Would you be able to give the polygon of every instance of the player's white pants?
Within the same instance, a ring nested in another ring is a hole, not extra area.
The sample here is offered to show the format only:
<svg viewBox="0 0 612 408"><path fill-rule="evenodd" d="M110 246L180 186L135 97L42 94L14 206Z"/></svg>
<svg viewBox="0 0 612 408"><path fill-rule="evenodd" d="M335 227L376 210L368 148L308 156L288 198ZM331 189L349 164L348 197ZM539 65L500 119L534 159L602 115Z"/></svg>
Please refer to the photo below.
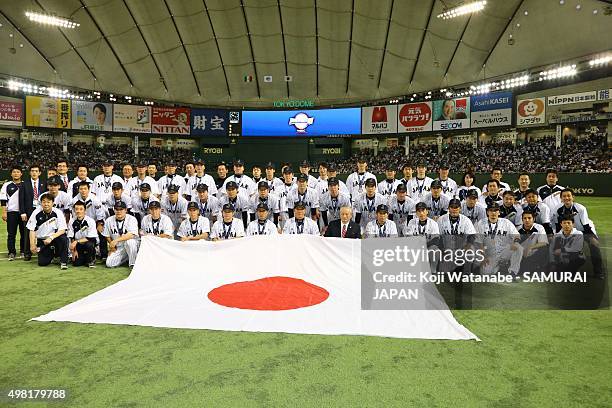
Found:
<svg viewBox="0 0 612 408"><path fill-rule="evenodd" d="M135 262L137 256L139 245L139 240L135 239L130 239L119 244L119 245L115 251L109 254L106 260L106 266L110 268L121 266L123 264L127 261L129 266L133 266Z"/></svg>
<svg viewBox="0 0 612 408"><path fill-rule="evenodd" d="M488 253L487 256L488 264L483 264L481 270L482 274L494 274L498 272L501 261L510 259L510 266L507 270L514 274L518 274L523 255L524 249L521 245L517 244L515 249L513 250L511 245L506 246L503 251L496 253Z"/></svg>

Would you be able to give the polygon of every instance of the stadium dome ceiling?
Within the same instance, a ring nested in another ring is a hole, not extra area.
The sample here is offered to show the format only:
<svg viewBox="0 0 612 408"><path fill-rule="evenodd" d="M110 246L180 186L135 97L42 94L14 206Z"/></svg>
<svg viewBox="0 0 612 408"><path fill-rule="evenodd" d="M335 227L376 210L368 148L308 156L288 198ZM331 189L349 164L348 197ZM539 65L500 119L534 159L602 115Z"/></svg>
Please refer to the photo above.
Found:
<svg viewBox="0 0 612 408"><path fill-rule="evenodd" d="M612 18L607 0L490 0L483 12L447 20L435 17L447 6L455 6L460 2L433 0L42 0L25 1L0 0L0 72L5 75L32 79L54 84L189 104L239 106L270 106L273 100L292 98L313 98L320 104L339 104L383 98L466 83L612 49ZM45 12L73 18L81 26L74 29L60 29L31 22L25 17L25 11ZM245 82L245 76L254 76L254 82ZM272 82L263 81L266 75L272 76ZM510 34L515 44L508 45Z"/></svg>

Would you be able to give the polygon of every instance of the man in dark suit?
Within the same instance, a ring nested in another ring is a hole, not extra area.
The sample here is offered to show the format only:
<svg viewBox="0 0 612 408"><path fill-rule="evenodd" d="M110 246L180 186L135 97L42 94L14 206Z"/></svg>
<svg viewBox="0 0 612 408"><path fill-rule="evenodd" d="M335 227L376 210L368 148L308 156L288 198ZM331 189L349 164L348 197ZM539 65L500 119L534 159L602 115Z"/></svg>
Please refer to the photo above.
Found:
<svg viewBox="0 0 612 408"><path fill-rule="evenodd" d="M28 221L32 213L38 206L40 202L40 196L46 191L46 187L40 179L41 171L39 165L31 165L29 169L30 179L24 180L19 191L19 206L21 217L24 223ZM32 254L29 245L25 245L24 252L24 260L27 261L31 260Z"/></svg>
<svg viewBox="0 0 612 408"><path fill-rule="evenodd" d="M340 219L331 221L326 230L324 236L327 237L337 237L357 239L361 239L361 234L360 225L351 220L352 216L352 209L348 205L341 208L339 213Z"/></svg>

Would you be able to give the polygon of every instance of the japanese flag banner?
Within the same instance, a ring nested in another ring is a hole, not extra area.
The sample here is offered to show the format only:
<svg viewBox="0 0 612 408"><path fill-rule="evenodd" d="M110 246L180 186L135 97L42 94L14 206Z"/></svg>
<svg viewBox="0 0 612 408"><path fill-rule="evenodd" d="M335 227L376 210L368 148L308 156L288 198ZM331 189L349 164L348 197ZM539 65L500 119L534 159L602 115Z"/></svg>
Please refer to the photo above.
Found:
<svg viewBox="0 0 612 408"><path fill-rule="evenodd" d="M135 267L128 278L59 309L33 319L37 321L52 321L117 324L160 327L259 332L278 332L327 335L361 335L406 338L467 340L478 338L455 320L448 308L433 310L362 310L361 302L360 240L290 235L257 236L218 242L195 241L182 242L150 237L143 237Z"/></svg>

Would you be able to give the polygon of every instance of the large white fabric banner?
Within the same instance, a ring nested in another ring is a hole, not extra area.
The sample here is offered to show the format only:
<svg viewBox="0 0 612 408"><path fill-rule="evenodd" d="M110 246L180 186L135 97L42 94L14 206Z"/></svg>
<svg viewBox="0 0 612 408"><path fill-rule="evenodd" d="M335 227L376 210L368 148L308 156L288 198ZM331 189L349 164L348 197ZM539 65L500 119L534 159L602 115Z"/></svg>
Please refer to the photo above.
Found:
<svg viewBox="0 0 612 408"><path fill-rule="evenodd" d="M262 332L277 332L338 335L368 335L401 338L451 339L478 339L475 335L456 321L449 310L361 310L360 240L297 235L256 236L220 242L181 242L149 237L143 238L135 267L128 278L73 303L32 320L119 324L160 327Z"/></svg>

